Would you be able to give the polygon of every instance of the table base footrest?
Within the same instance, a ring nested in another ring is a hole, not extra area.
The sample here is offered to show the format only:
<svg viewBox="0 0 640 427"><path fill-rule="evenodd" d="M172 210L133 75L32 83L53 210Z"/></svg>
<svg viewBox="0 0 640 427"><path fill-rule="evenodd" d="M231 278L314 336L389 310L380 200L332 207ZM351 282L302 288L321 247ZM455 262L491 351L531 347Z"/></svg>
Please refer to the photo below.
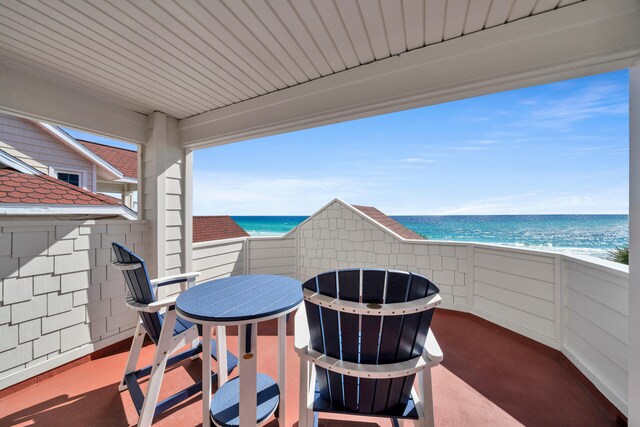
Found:
<svg viewBox="0 0 640 427"><path fill-rule="evenodd" d="M210 408L210 413L211 419L215 425L222 427L239 427L240 394L239 383L239 377L227 382L213 395ZM268 375L257 373L257 401L256 422L259 424L270 416L277 409L280 398L280 394L278 384Z"/></svg>

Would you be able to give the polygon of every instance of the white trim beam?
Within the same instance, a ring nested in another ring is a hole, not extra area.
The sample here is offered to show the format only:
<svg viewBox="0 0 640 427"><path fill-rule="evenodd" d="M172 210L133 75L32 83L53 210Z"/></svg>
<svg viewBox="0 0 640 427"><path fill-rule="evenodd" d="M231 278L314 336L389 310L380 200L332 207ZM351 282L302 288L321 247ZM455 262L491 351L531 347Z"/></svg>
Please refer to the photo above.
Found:
<svg viewBox="0 0 640 427"><path fill-rule="evenodd" d="M41 174L41 172L18 159L12 156L1 150L0 151L0 164L5 166L16 170L19 172L28 174L33 175L37 175Z"/></svg>
<svg viewBox="0 0 640 427"><path fill-rule="evenodd" d="M640 3L633 0L589 0L552 11L375 62L306 83L181 120L180 125L182 146L190 148L202 148L407 109L472 97L495 92L620 69L630 66L640 53Z"/></svg>
<svg viewBox="0 0 640 427"><path fill-rule="evenodd" d="M640 426L640 330L637 326L640 322L640 59L629 69L629 212L629 347L629 377L628 416L629 426Z"/></svg>
<svg viewBox="0 0 640 427"><path fill-rule="evenodd" d="M99 166L109 175L115 179L118 180L123 178L123 174L117 169L87 148L66 132L58 127L42 122L36 122L39 126L51 134L56 138L91 162Z"/></svg>
<svg viewBox="0 0 640 427"><path fill-rule="evenodd" d="M146 127L146 116L62 84L50 81L0 63L0 112L37 121L41 121L84 131L123 141L139 144L145 143Z"/></svg>

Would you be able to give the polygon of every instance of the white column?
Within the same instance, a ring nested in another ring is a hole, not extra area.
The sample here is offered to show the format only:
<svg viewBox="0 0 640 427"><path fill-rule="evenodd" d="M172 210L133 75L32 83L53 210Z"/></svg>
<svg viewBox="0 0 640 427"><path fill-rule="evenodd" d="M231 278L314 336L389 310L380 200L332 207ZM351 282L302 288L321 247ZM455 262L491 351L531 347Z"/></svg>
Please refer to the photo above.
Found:
<svg viewBox="0 0 640 427"><path fill-rule="evenodd" d="M630 161L629 168L629 241L630 245L629 262L629 377L628 416L629 426L640 427L640 274L640 60L629 69L629 146L630 150L629 157Z"/></svg>
<svg viewBox="0 0 640 427"><path fill-rule="evenodd" d="M177 120L159 112L155 112L148 116L147 137L146 143L141 149L141 175L138 180L142 183L139 189L139 211L141 218L149 222L149 235L147 253L148 267L152 276L161 276L175 274L191 270L192 258L192 221L191 217L192 191L192 151L181 148Z"/></svg>

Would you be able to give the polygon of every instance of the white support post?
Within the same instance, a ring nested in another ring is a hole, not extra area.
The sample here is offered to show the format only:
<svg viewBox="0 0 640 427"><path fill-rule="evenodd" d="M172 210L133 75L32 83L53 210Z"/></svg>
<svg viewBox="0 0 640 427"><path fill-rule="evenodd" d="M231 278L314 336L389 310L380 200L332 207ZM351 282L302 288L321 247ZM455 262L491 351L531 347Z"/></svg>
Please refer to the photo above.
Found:
<svg viewBox="0 0 640 427"><path fill-rule="evenodd" d="M218 389L222 387L226 383L228 379L228 365L227 356L226 333L226 326L216 326L216 343L218 359L217 358L218 374Z"/></svg>
<svg viewBox="0 0 640 427"><path fill-rule="evenodd" d="M629 426L640 427L640 330L637 326L640 322L640 59L629 70L629 192L629 379L628 418Z"/></svg>
<svg viewBox="0 0 640 427"><path fill-rule="evenodd" d="M148 116L147 135L147 142L141 149L139 198L140 202L140 217L148 221L150 228L147 253L148 267L152 276L158 277L190 271L192 266L192 151L181 147L179 137L178 120L159 112L155 112Z"/></svg>
<svg viewBox="0 0 640 427"><path fill-rule="evenodd" d="M238 354L240 358L239 363L239 389L240 397L239 420L240 426L245 427L256 427L257 423L257 396L256 392L257 374L257 323L239 326L238 337L239 349Z"/></svg>

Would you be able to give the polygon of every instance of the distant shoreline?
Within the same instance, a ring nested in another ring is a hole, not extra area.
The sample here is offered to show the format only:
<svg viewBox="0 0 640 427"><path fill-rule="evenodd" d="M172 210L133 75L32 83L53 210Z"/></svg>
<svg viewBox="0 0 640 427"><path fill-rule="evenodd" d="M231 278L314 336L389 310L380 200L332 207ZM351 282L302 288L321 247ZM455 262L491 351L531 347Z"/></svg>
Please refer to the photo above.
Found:
<svg viewBox="0 0 640 427"><path fill-rule="evenodd" d="M628 214L544 214L539 215L395 215L391 217L410 229L433 240L473 242L556 252L575 255L588 255L605 258L611 249L628 243ZM251 236L282 236L309 217L307 216L232 216Z"/></svg>

